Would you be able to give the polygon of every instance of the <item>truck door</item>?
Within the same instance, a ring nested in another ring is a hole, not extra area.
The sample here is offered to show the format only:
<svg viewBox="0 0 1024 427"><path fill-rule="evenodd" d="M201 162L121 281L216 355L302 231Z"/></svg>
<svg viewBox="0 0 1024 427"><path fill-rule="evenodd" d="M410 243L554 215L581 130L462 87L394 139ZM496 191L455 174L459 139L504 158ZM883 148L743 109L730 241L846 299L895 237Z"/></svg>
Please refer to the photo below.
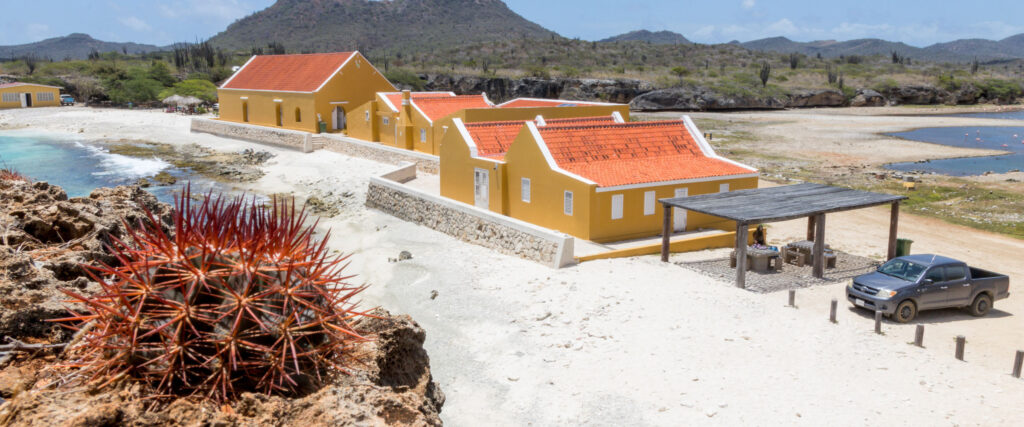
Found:
<svg viewBox="0 0 1024 427"><path fill-rule="evenodd" d="M948 287L944 283L943 267L937 266L929 269L925 274L924 278L918 288L918 310L937 308L945 306L948 295Z"/></svg>
<svg viewBox="0 0 1024 427"><path fill-rule="evenodd" d="M954 266L948 266L944 267L945 282L943 284L948 287L948 297L947 304L951 306L966 306L972 302L970 299L972 295L973 287L968 277L967 267L963 265L956 265Z"/></svg>

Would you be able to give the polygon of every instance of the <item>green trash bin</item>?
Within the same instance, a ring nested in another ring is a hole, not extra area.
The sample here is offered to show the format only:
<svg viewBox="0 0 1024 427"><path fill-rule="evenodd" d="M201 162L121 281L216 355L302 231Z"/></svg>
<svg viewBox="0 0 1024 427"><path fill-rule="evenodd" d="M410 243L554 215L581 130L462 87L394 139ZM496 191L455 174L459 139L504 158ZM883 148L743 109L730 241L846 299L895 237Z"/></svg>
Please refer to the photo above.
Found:
<svg viewBox="0 0 1024 427"><path fill-rule="evenodd" d="M319 128L319 133L327 133L327 123L323 121L319 121L321 122L318 122Z"/></svg>
<svg viewBox="0 0 1024 427"><path fill-rule="evenodd" d="M896 257L909 255L913 241L909 239L897 238Z"/></svg>

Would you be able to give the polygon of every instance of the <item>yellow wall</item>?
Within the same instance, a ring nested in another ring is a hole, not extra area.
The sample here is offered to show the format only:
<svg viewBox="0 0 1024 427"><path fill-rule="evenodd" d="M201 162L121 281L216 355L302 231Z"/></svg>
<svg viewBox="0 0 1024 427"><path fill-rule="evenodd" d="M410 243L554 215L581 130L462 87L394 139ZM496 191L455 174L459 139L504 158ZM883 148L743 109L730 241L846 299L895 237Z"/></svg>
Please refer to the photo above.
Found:
<svg viewBox="0 0 1024 427"><path fill-rule="evenodd" d="M371 101L379 91L392 91L396 89L361 54L356 53L337 74L332 77L317 93L307 93L222 89L218 90L221 120L312 132L318 132L317 113L330 129L332 125L332 112L335 106L340 106L347 112ZM277 103L284 113L281 127L277 125ZM243 104L248 104L248 121L243 118ZM296 120L295 108L300 108L300 121ZM332 104L332 102L344 102L344 104ZM275 103L275 99L279 99L283 102Z"/></svg>
<svg viewBox="0 0 1024 427"><path fill-rule="evenodd" d="M671 240L669 249L672 253L696 251L706 249L735 247L735 230L709 235L688 236ZM582 262L601 259L623 258L654 254L661 254L661 242L652 244L629 248L608 251L590 255L576 257L577 261ZM755 228L748 228L748 245L754 242L753 235Z"/></svg>
<svg viewBox="0 0 1024 427"><path fill-rule="evenodd" d="M656 200L675 197L675 189L686 188L689 196L715 193L719 192L720 184L729 184L729 191L757 188L758 177L750 177L686 183L671 185L663 185L617 191L609 191L595 192L591 200L595 203L591 207L592 219L590 240L601 242L618 241L653 236L661 233L663 220L663 208ZM695 212L687 212L686 230L707 229L733 230L735 226L734 222ZM613 195L623 195L623 216L619 219L611 219L612 209L612 199ZM655 191L655 205L654 214L644 215L645 192Z"/></svg>
<svg viewBox="0 0 1024 427"><path fill-rule="evenodd" d="M379 127L380 120L377 116L377 109L378 103L374 101L370 101L349 111L347 116L348 124L346 134L351 137L367 141L374 141L378 139L377 134Z"/></svg>
<svg viewBox="0 0 1024 427"><path fill-rule="evenodd" d="M440 167L441 195L471 205L475 205L474 176L476 167L489 171L489 210L498 213L507 215L506 208L508 201L508 196L505 163L495 160L471 158L469 149L458 130L453 126L444 138L440 155Z"/></svg>
<svg viewBox="0 0 1024 427"><path fill-rule="evenodd" d="M21 94L27 93L31 94L32 107L37 107L60 106L60 88L38 85L21 85L4 88L0 88L0 94L13 94L18 94L18 99L12 102L3 102L2 95L0 95L0 108L22 108L22 103L21 99L25 96ZM40 101L38 95L42 93L50 93L54 99L50 101Z"/></svg>

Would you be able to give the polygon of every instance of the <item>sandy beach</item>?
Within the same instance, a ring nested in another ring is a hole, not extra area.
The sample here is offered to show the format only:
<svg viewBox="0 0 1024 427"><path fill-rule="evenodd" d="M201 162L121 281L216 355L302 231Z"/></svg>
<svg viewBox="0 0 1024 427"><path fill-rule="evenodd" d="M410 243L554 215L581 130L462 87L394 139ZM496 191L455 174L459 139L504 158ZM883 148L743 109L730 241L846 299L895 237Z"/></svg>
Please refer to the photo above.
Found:
<svg viewBox="0 0 1024 427"><path fill-rule="evenodd" d="M911 346L914 325L884 324L885 335L875 335L867 312L853 311L843 300L841 283L798 292L798 309L786 307L786 293L754 294L651 256L589 262L558 270L481 248L363 207L368 179L395 166L323 151L312 154L189 132L189 117L155 111L106 110L75 107L0 111L0 132L72 135L88 141L140 140L176 145L197 144L224 152L255 148L276 154L264 167L266 176L238 188L262 194L346 194L340 214L320 221L333 249L352 254L350 270L371 286L364 295L366 307L379 306L414 317L425 329L433 374L448 398L441 416L448 425L869 425L1018 425L1024 417L1018 398L1024 394L1024 382L1009 375L1014 350L1024 349L1024 330L1016 316L1024 313L1024 298L1013 292L1024 276L1024 241L908 214L901 217L901 235L915 240L914 252L935 251L1011 275L1011 299L998 302L989 317L976 319L954 309L922 314L920 321L927 326L925 349ZM919 116L877 116L911 110L882 108L692 115L699 119L756 121L763 124L746 149L763 149L768 154L846 167L991 153L896 140L877 134L928 126L978 125L1024 126L1024 122ZM860 256L879 257L888 231L888 210L869 209L829 216L830 243L834 248ZM771 226L768 237L776 243L802 237L806 223L792 221ZM952 336L968 336L966 363L953 359ZM840 298L839 324L828 323L828 301ZM412 253L411 261L388 262L402 250ZM672 261L687 260L690 254L677 254Z"/></svg>

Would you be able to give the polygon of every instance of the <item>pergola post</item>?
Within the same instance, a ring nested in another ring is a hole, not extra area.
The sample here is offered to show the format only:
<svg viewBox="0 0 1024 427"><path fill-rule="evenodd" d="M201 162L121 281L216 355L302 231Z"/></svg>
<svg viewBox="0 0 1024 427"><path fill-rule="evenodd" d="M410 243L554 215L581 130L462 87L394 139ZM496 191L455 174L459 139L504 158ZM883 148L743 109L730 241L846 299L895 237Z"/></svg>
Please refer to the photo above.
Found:
<svg viewBox="0 0 1024 427"><path fill-rule="evenodd" d="M745 274L747 267L747 255L746 257L748 238L748 224L743 222L737 221L736 226L736 246L735 250L736 262L736 286L742 289L745 289Z"/></svg>
<svg viewBox="0 0 1024 427"><path fill-rule="evenodd" d="M896 201L891 204L890 230L889 231L888 250L887 259L890 260L896 257L898 226L900 201Z"/></svg>
<svg viewBox="0 0 1024 427"><path fill-rule="evenodd" d="M816 215L814 220L815 226L815 231L812 254L813 276L816 278L823 278L825 265L824 260L825 232L825 215L823 214Z"/></svg>
<svg viewBox="0 0 1024 427"><path fill-rule="evenodd" d="M670 240L672 225L672 209L666 204L662 203L664 215L663 222L661 256L661 262L669 262Z"/></svg>
<svg viewBox="0 0 1024 427"><path fill-rule="evenodd" d="M816 216L808 216L808 222L807 229L806 240L811 241L815 241L815 222Z"/></svg>

